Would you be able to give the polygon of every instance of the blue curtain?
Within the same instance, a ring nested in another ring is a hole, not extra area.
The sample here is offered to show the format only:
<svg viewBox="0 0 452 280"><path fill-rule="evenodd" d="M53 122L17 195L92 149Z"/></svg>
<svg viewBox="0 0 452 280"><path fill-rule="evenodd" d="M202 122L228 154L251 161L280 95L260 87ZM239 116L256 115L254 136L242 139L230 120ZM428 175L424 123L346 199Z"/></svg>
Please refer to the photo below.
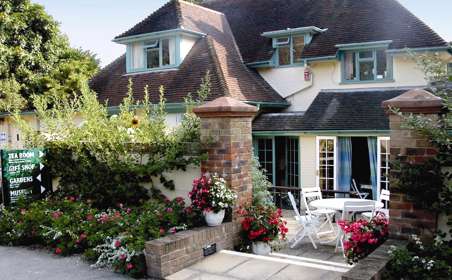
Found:
<svg viewBox="0 0 452 280"><path fill-rule="evenodd" d="M343 191L350 191L350 187L352 174L352 143L350 137L338 137L338 190Z"/></svg>
<svg viewBox="0 0 452 280"><path fill-rule="evenodd" d="M372 195L374 200L378 199L377 198L377 167L378 169L377 162L377 138L375 137L369 137L367 138L368 142L368 148L369 156L370 168L372 188Z"/></svg>

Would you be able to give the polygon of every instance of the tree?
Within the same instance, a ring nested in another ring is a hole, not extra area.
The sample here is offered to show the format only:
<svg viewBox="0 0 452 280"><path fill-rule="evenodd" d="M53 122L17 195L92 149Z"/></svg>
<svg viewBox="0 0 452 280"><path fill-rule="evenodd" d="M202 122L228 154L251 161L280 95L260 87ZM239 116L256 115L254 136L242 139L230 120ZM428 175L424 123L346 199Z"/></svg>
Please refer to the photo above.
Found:
<svg viewBox="0 0 452 280"><path fill-rule="evenodd" d="M93 54L83 50L71 48L67 38L60 33L58 23L49 15L45 11L43 6L32 3L28 0L0 0L0 91L1 103L0 110L5 111L23 105L30 107L31 103L29 99L32 94L62 94L78 92L85 81L92 77L98 70L98 62Z"/></svg>

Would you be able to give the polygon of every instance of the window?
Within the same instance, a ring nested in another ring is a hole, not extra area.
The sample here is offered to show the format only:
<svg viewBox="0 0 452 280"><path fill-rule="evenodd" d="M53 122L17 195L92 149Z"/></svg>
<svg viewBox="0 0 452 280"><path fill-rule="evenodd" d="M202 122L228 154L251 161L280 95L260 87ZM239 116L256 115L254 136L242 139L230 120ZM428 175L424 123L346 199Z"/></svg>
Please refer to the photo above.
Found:
<svg viewBox="0 0 452 280"><path fill-rule="evenodd" d="M273 182L273 138L261 138L257 139L257 156L262 168L265 170L265 174L267 177L268 181Z"/></svg>
<svg viewBox="0 0 452 280"><path fill-rule="evenodd" d="M335 174L336 164L336 137L318 137L317 140L317 185L323 190L335 190L336 186Z"/></svg>
<svg viewBox="0 0 452 280"><path fill-rule="evenodd" d="M299 187L299 139L295 137L287 137L286 140L286 154L287 152L286 158L287 162L286 167L287 168L286 172L287 180L286 178L287 186L292 187Z"/></svg>
<svg viewBox="0 0 452 280"><path fill-rule="evenodd" d="M377 174L378 178L377 177L379 189L378 190L378 194L380 193L382 189L389 189L389 174L390 166L389 168L390 154L390 138L388 137L379 137L378 140L378 144L377 148L378 158L377 157L378 165L379 169Z"/></svg>
<svg viewBox="0 0 452 280"><path fill-rule="evenodd" d="M448 63L447 66L447 73L449 77L449 81L450 79L452 82L452 63Z"/></svg>
<svg viewBox="0 0 452 280"><path fill-rule="evenodd" d="M302 54L305 44L305 35L292 35L278 38L274 38L274 46L277 51L277 65L284 66L294 64L299 64L303 63Z"/></svg>
<svg viewBox="0 0 452 280"><path fill-rule="evenodd" d="M155 39L147 40L147 41L130 44L128 47L128 71L141 71L149 69L155 69L163 67L167 67L176 66L176 37L168 37L170 38Z"/></svg>
<svg viewBox="0 0 452 280"><path fill-rule="evenodd" d="M343 68L343 79L345 82L350 81L371 81L386 80L390 79L389 63L389 58L386 53L385 49L379 49L376 50L348 51L344 52L342 60Z"/></svg>

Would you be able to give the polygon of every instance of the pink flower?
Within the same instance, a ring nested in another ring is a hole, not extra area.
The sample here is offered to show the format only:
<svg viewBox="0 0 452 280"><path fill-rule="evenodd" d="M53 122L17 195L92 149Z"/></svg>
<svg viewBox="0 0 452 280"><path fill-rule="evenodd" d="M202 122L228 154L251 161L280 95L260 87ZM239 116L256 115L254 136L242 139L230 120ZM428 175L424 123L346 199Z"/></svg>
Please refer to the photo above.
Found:
<svg viewBox="0 0 452 280"><path fill-rule="evenodd" d="M121 254L120 256L120 260L125 260L126 259L126 255L125 254Z"/></svg>
<svg viewBox="0 0 452 280"><path fill-rule="evenodd" d="M88 221L90 221L94 220L94 216L92 214L88 214L86 217L87 222Z"/></svg>
<svg viewBox="0 0 452 280"><path fill-rule="evenodd" d="M130 270L134 268L132 267L134 267L132 263L128 263L126 266L127 270Z"/></svg>
<svg viewBox="0 0 452 280"><path fill-rule="evenodd" d="M166 208L166 210L167 213L172 213L173 211L174 210L170 207Z"/></svg>
<svg viewBox="0 0 452 280"><path fill-rule="evenodd" d="M121 241L119 240L115 240L114 245L114 247L119 248L121 245Z"/></svg>
<svg viewBox="0 0 452 280"><path fill-rule="evenodd" d="M60 211L56 211L52 213L52 218L56 219L60 218L63 214L64 213Z"/></svg>

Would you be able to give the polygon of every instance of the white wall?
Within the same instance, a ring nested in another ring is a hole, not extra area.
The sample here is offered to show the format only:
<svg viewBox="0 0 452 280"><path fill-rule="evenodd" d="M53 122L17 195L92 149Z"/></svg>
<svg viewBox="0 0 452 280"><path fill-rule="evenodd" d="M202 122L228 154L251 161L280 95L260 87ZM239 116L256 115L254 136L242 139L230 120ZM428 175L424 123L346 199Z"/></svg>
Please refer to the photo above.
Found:
<svg viewBox="0 0 452 280"><path fill-rule="evenodd" d="M173 191L166 188L161 184L159 178L152 178L156 188L162 191L162 193L170 199L173 199L177 197L183 197L188 205L190 203L190 199L188 198L188 194L192 189L192 183L195 178L200 176L201 170L199 166L189 166L186 171L178 170L164 173L165 178L168 180L173 180L175 185L175 190ZM150 184L143 185L148 188L150 187Z"/></svg>
<svg viewBox="0 0 452 280"><path fill-rule="evenodd" d="M190 36L186 36L182 35L180 41L180 54L181 64L185 58L197 40L198 39Z"/></svg>
<svg viewBox="0 0 452 280"><path fill-rule="evenodd" d="M300 136L299 141L300 139L300 163L301 187L316 187L316 136Z"/></svg>
<svg viewBox="0 0 452 280"><path fill-rule="evenodd" d="M308 83L304 81L304 67L268 68L263 68L258 70L262 77L276 90L292 104L287 111L306 111L319 92L324 89L347 89L370 88L395 87L408 87L417 86L421 87L427 85L423 73L413 60L405 55L394 55L393 66L393 75L394 81L369 83L349 84L341 84L341 72L340 61L337 60L313 62L310 65L312 76L312 82Z"/></svg>

